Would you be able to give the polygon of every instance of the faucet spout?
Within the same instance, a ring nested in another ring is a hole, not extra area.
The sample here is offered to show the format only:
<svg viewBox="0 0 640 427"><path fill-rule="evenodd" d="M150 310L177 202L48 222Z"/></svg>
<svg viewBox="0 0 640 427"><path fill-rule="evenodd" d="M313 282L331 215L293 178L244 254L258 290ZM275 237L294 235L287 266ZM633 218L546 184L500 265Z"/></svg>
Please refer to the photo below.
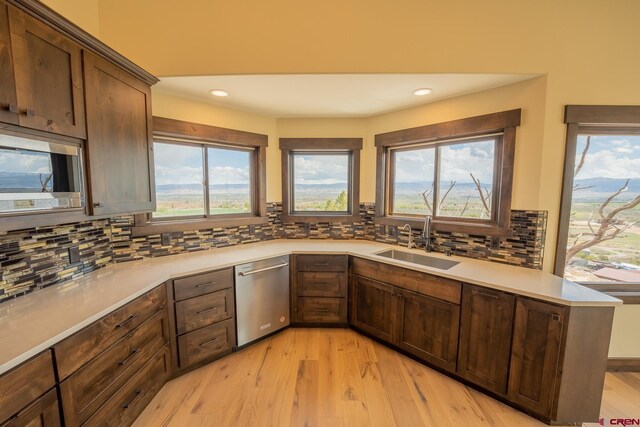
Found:
<svg viewBox="0 0 640 427"><path fill-rule="evenodd" d="M403 230L407 230L407 228L409 233L408 240L409 238L407 246L409 250L415 247L415 243L414 245L413 240L412 230L410 224L405 224L402 228Z"/></svg>
<svg viewBox="0 0 640 427"><path fill-rule="evenodd" d="M425 218L423 230L423 236L425 240L425 252L431 252L431 242L430 238L431 230L431 223L432 219L431 215L425 215Z"/></svg>

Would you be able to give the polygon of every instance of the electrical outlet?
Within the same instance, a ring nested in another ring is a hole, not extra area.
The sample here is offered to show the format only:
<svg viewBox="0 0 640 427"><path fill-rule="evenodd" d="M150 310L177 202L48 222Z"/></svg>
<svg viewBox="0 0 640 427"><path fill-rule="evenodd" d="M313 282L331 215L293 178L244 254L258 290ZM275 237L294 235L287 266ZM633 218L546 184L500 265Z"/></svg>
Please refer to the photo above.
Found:
<svg viewBox="0 0 640 427"><path fill-rule="evenodd" d="M68 249L69 264L74 264L80 262L80 251L78 246L73 246Z"/></svg>
<svg viewBox="0 0 640 427"><path fill-rule="evenodd" d="M249 225L249 232L251 235L255 234L256 228L257 227L253 224Z"/></svg>
<svg viewBox="0 0 640 427"><path fill-rule="evenodd" d="M500 249L500 247L501 239L498 237L491 237L490 248L496 250Z"/></svg>
<svg viewBox="0 0 640 427"><path fill-rule="evenodd" d="M384 225L379 225L378 232L378 233L382 235L386 234L386 226Z"/></svg>
<svg viewBox="0 0 640 427"><path fill-rule="evenodd" d="M395 226L388 226L387 229L387 234L392 237L396 237L398 233L398 228Z"/></svg>
<svg viewBox="0 0 640 427"><path fill-rule="evenodd" d="M163 246L167 246L171 245L171 234L169 233L162 233L161 236L161 245Z"/></svg>

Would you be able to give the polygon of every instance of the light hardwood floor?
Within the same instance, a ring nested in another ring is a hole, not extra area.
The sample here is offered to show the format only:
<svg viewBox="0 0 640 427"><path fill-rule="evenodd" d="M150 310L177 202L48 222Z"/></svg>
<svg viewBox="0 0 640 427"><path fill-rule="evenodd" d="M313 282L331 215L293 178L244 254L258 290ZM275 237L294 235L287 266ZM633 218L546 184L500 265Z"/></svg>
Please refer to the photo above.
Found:
<svg viewBox="0 0 640 427"><path fill-rule="evenodd" d="M136 421L136 426L354 426L496 426L515 427L540 426L544 424L454 380L348 329L289 329L272 337L167 383ZM607 374L602 409L602 417L640 417L640 373Z"/></svg>

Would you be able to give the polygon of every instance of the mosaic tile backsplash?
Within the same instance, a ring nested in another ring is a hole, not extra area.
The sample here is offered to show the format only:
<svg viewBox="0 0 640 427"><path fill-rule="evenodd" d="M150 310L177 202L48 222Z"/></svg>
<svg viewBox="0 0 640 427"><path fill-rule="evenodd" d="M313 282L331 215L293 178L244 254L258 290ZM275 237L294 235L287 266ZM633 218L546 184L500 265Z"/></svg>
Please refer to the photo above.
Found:
<svg viewBox="0 0 640 427"><path fill-rule="evenodd" d="M190 252L276 239L359 239L406 245L409 235L395 227L374 225L375 207L373 203L364 203L359 206L361 222L340 224L334 223L282 223L282 204L268 203L268 223L264 225L231 227L171 233L171 244L162 246L160 235L132 237L133 217L129 215L71 224L0 233L0 302L67 280L76 278L109 264L146 258ZM458 255L538 269L542 267L543 247L547 218L546 211L519 211L513 210L511 216L512 237L502 239L493 239L487 236L437 232L432 235L432 247L435 252L451 251ZM71 262L68 251L73 247L79 248L79 260ZM424 247L424 240L420 238L421 230L414 230L414 239L419 246Z"/></svg>

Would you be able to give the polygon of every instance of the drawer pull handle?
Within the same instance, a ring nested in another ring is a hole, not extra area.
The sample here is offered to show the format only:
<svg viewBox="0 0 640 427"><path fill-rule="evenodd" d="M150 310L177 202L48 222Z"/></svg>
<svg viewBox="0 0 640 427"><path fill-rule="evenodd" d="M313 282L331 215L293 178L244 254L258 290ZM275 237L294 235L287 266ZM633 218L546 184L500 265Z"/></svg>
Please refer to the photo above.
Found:
<svg viewBox="0 0 640 427"><path fill-rule="evenodd" d="M551 316L554 321L559 322L560 320L560 315L556 314L552 314L552 316Z"/></svg>
<svg viewBox="0 0 640 427"><path fill-rule="evenodd" d="M241 276L247 276L263 272L281 268L285 267L289 265L288 263L283 263L277 265L259 269L244 272L242 271L238 273Z"/></svg>
<svg viewBox="0 0 640 427"><path fill-rule="evenodd" d="M197 311L196 314L201 314L214 311L217 311L219 307L218 306L214 306L206 309L200 310L202 311Z"/></svg>
<svg viewBox="0 0 640 427"><path fill-rule="evenodd" d="M137 349L133 349L128 357L118 363L120 364L118 365L122 366L126 364L142 349L139 348L135 348Z"/></svg>
<svg viewBox="0 0 640 427"><path fill-rule="evenodd" d="M216 282L206 282L208 283L204 283L195 285L195 288L199 288L207 286L212 286L216 284Z"/></svg>
<svg viewBox="0 0 640 427"><path fill-rule="evenodd" d="M139 314L137 314L129 316L126 320L125 320L121 323L118 324L114 327L117 329L124 327L135 319L138 315Z"/></svg>
<svg viewBox="0 0 640 427"><path fill-rule="evenodd" d="M35 117L35 111L31 109L26 109L24 112L24 114L28 117Z"/></svg>
<svg viewBox="0 0 640 427"><path fill-rule="evenodd" d="M330 263L328 262L315 262L314 265L317 266L329 266Z"/></svg>
<svg viewBox="0 0 640 427"><path fill-rule="evenodd" d="M472 294L477 295L478 295L494 299L499 299L500 296L496 294L493 294L486 292L476 290L472 290Z"/></svg>
<svg viewBox="0 0 640 427"><path fill-rule="evenodd" d="M209 340L201 343L198 345L201 347L206 346L213 343L219 339L219 337L215 337L215 338Z"/></svg>
<svg viewBox="0 0 640 427"><path fill-rule="evenodd" d="M19 110L17 105L15 104L11 104L11 103L6 107L9 112L14 113L19 113Z"/></svg>
<svg viewBox="0 0 640 427"><path fill-rule="evenodd" d="M141 389L139 389L135 391L135 395L131 401L127 403L122 406L123 409L128 409L134 406L134 402L136 402L143 394L143 390Z"/></svg>

